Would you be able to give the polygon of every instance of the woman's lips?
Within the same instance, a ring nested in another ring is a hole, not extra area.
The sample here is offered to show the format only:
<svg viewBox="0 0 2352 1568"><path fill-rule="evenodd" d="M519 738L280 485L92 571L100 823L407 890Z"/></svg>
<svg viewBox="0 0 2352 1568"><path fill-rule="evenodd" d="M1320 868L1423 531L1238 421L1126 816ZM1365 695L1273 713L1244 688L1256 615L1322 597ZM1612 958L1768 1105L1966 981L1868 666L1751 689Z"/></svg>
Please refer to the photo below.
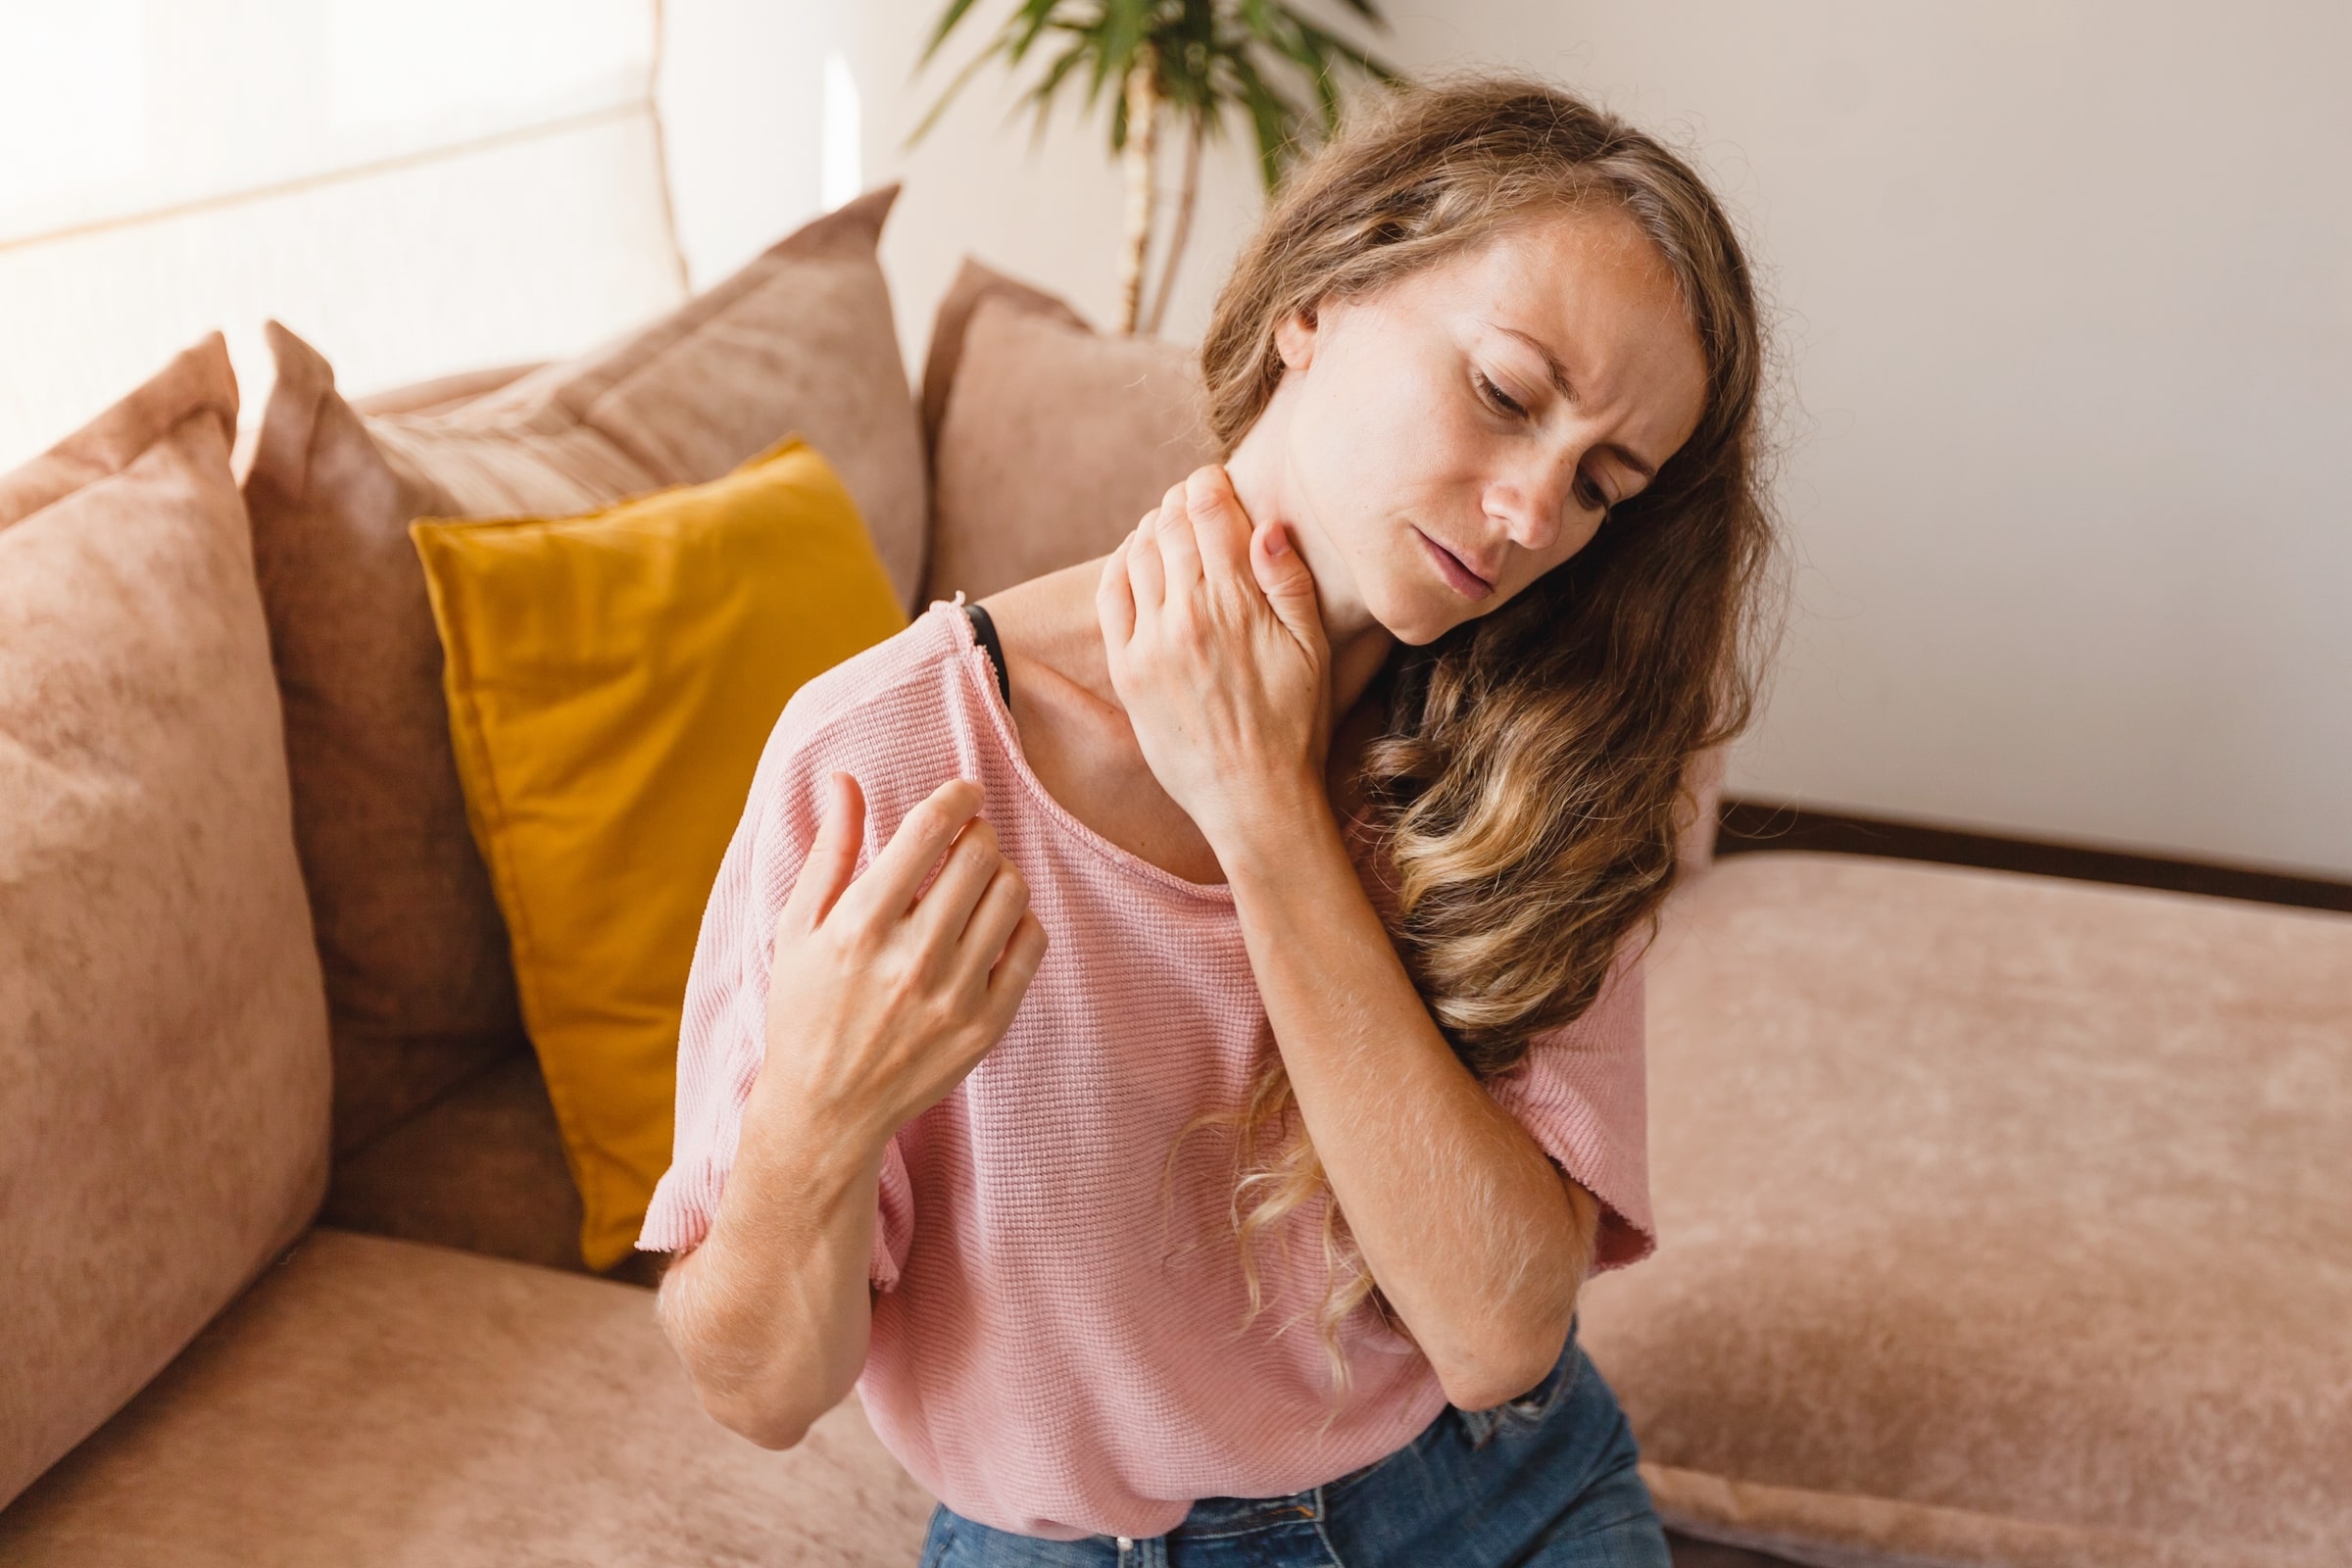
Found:
<svg viewBox="0 0 2352 1568"><path fill-rule="evenodd" d="M1492 585L1467 568L1458 559L1416 527L1414 531L1422 541L1441 572L1452 587L1472 601L1485 599L1494 591Z"/></svg>

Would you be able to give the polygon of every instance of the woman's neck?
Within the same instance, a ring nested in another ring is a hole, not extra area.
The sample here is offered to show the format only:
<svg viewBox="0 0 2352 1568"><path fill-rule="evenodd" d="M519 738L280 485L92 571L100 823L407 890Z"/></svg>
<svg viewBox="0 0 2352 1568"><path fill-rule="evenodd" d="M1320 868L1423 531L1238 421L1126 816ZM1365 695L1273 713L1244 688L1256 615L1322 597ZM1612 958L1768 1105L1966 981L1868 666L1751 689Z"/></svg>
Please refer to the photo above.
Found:
<svg viewBox="0 0 2352 1568"><path fill-rule="evenodd" d="M1345 813L1352 808L1356 766L1362 747L1380 727L1380 715L1362 708L1397 641L1362 603L1347 560L1322 529L1287 459L1298 389L1295 378L1286 375L1223 465L1236 494L1253 524L1279 523L1315 579L1318 610L1327 643L1332 727L1326 773L1335 807ZM1105 558L1085 562L990 596L986 602L1004 641L1017 712L1028 708L1049 730L1075 724L1102 736L1131 763L1141 762L1124 708L1110 682L1096 605L1096 592ZM1099 759L1068 762L1071 773L1093 772ZM1069 735L1039 735L1049 745L1070 741Z"/></svg>
<svg viewBox="0 0 2352 1568"><path fill-rule="evenodd" d="M1314 577L1320 616L1329 646L1335 726L1353 710L1396 644L1395 636L1365 607L1346 561L1312 515L1288 458L1290 451L1289 428L1296 407L1298 378L1285 375L1223 465L1236 494L1253 524L1279 523Z"/></svg>
<svg viewBox="0 0 2352 1568"><path fill-rule="evenodd" d="M1196 825L1158 786L1141 753L1127 712L1110 682L1095 600L1105 558L1097 558L990 595L983 602L996 622L1012 690L1012 717L1022 758L1046 791L1094 832L1161 868L1195 883L1222 882L1224 872ZM1363 749L1382 726L1377 680L1394 639L1381 627L1336 644L1330 663L1333 724L1325 765L1326 793L1336 815L1345 823L1361 810L1360 764Z"/></svg>
<svg viewBox="0 0 2352 1568"><path fill-rule="evenodd" d="M1296 395L1293 377L1285 377L1224 464L1236 494L1253 523L1279 522L1315 578L1319 611L1329 647L1334 734L1344 727L1396 646L1396 638L1364 607L1345 560L1310 515L1286 457ZM1108 676L1094 600L1103 560L1098 558L991 596L986 607L1003 622L1009 615L1015 625L1004 633L1026 645L1008 650L1008 661L1033 657L1123 716Z"/></svg>
<svg viewBox="0 0 2352 1568"><path fill-rule="evenodd" d="M1095 598L1106 557L1099 557L990 595L984 601L1003 642L1021 754L1042 785L1082 822L1120 847L1189 881L1222 881L1222 871L1195 824L1155 786L1109 676ZM1363 750L1383 726L1382 690L1376 686L1396 640L1363 606L1345 558L1315 521L1282 455L1295 393L1286 379L1224 465L1238 497L1253 523L1279 522L1315 579L1318 611L1326 643L1332 727L1324 779L1335 813L1346 822L1361 810L1360 765Z"/></svg>
<svg viewBox="0 0 2352 1568"><path fill-rule="evenodd" d="M1069 566L988 596L983 603L990 612L1004 642L1016 691L1021 686L1018 665L1033 661L1123 717L1124 710L1110 680L1094 598L1105 557ZM1331 647L1330 671L1335 733L1365 696L1396 644L1395 636L1366 616L1367 625Z"/></svg>

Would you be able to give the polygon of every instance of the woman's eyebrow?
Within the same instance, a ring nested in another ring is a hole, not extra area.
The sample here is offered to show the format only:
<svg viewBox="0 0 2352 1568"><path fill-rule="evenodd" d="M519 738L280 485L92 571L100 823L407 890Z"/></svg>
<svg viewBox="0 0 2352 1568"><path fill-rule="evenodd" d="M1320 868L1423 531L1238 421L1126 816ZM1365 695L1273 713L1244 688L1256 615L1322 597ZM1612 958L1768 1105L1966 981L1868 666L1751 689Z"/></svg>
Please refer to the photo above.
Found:
<svg viewBox="0 0 2352 1568"><path fill-rule="evenodd" d="M1542 358L1552 386L1571 407L1576 406L1580 401L1561 362L1544 343L1528 332L1497 322L1491 322L1494 328L1525 344ZM1599 449L1612 455L1647 481L1655 479L1656 467L1619 444L1609 443Z"/></svg>
<svg viewBox="0 0 2352 1568"><path fill-rule="evenodd" d="M1528 332L1497 322L1491 322L1494 328L1526 345L1540 356L1544 363L1550 382L1563 399L1573 405L1580 401L1563 366L1547 345Z"/></svg>

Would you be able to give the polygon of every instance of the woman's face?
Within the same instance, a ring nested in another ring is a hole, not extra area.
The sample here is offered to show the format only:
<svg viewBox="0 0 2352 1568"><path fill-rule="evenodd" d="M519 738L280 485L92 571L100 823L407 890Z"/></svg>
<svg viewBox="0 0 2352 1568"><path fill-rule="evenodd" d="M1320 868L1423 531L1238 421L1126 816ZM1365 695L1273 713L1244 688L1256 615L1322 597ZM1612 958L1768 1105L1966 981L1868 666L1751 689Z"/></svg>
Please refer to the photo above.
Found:
<svg viewBox="0 0 2352 1568"><path fill-rule="evenodd" d="M1662 257L1622 211L1607 207L1546 215L1357 299L1327 301L1312 322L1295 317L1276 331L1286 374L1228 466L1253 516L1266 505L1292 525L1335 637L1377 624L1414 646L1498 608L1591 541L1607 509L1637 495L1695 429L1704 402L1704 356Z"/></svg>

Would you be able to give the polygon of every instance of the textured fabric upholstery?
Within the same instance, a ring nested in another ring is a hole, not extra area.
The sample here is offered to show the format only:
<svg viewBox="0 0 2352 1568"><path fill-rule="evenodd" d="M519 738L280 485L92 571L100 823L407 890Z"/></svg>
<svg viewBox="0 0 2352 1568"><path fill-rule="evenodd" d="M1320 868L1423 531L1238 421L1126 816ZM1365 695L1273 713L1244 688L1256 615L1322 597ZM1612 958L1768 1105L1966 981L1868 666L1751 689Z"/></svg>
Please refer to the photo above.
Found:
<svg viewBox="0 0 2352 1568"><path fill-rule="evenodd" d="M0 1516L0 1559L17 1568L140 1563L141 1568L354 1568L393 1564L455 1568L594 1563L603 1568L673 1568L677 1565L905 1565L914 1563L933 1502L879 1446L854 1398L822 1417L796 1448L771 1453L705 1416L653 1317L653 1293L634 1287L321 1227L220 1319L142 1396Z"/></svg>
<svg viewBox="0 0 2352 1568"><path fill-rule="evenodd" d="M967 260L941 307L926 368L922 402L932 428L932 553L924 600L951 598L958 589L975 598L1108 552L1175 480L1218 455L1200 420L1201 390L1193 350L1159 341L1098 336L1066 305Z"/></svg>
<svg viewBox="0 0 2352 1568"><path fill-rule="evenodd" d="M2352 1131L2352 917L1892 860L1764 853L1727 858L1676 900L1648 974L1651 1156L1660 1250L1643 1266L1592 1282L1583 1307L1587 1343L1633 1420L1660 1510L1672 1526L1808 1562L2099 1568L2338 1565L2352 1531L2352 1209L2341 1190Z"/></svg>
<svg viewBox="0 0 2352 1568"><path fill-rule="evenodd" d="M122 1405L310 1221L325 1184L329 1057L322 985L292 842L279 709L245 518L228 466L238 397L223 340L215 333L51 452L0 479L0 1229L7 1236L6 1331L0 1338L0 1505Z"/></svg>
<svg viewBox="0 0 2352 1568"><path fill-rule="evenodd" d="M909 599L921 564L924 456L875 249L894 186L821 217L665 318L580 360L548 366L436 411L364 418L336 393L326 361L275 322L269 329L278 372L244 486L286 715L296 826L334 1018L337 1149L348 1150L514 1049L522 1037L505 930L466 822L441 691L441 655L408 526L413 517L572 514L667 485L712 480L796 429L826 455L856 498L896 587Z"/></svg>
<svg viewBox="0 0 2352 1568"><path fill-rule="evenodd" d="M543 361L459 372L350 399L353 409L363 416L446 413L506 386L529 372L541 368Z"/></svg>
<svg viewBox="0 0 2352 1568"><path fill-rule="evenodd" d="M522 1047L336 1161L320 1222L339 1228L446 1246L575 1272L587 1271L577 1244L583 1205L569 1173L550 1098L534 1054Z"/></svg>

